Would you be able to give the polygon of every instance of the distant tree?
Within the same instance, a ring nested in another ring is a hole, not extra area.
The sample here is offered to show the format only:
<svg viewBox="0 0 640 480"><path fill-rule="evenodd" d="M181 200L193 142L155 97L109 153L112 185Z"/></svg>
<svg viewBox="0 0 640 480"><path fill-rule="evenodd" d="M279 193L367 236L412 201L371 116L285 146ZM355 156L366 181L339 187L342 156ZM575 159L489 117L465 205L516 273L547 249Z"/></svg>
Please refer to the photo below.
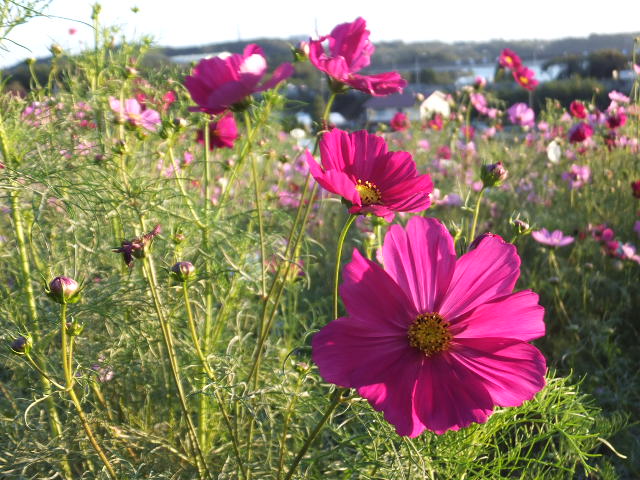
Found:
<svg viewBox="0 0 640 480"><path fill-rule="evenodd" d="M618 70L619 71L629 67L628 66L629 58L618 50L608 49L603 49L590 53L588 59L588 69L587 73L589 77L598 78L611 78L613 70Z"/></svg>

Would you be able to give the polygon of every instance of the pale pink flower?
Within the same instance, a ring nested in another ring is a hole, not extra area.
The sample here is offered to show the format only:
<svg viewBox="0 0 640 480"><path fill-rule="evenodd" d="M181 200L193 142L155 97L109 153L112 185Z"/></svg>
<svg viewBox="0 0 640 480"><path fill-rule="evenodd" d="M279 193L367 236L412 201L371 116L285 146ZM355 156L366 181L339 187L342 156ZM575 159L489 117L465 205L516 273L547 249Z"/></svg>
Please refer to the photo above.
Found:
<svg viewBox="0 0 640 480"><path fill-rule="evenodd" d="M574 238L570 236L565 236L561 230L556 230L550 233L545 227L540 230L534 231L531 232L532 237L538 242L545 245L553 247L559 247L568 245L574 242Z"/></svg>
<svg viewBox="0 0 640 480"><path fill-rule="evenodd" d="M150 109L145 109L143 110L139 102L133 98L126 99L123 103L114 97L109 97L109 103L111 108L121 120L126 122L135 127L141 127L150 131L156 131L158 126L161 122L159 113L157 111Z"/></svg>

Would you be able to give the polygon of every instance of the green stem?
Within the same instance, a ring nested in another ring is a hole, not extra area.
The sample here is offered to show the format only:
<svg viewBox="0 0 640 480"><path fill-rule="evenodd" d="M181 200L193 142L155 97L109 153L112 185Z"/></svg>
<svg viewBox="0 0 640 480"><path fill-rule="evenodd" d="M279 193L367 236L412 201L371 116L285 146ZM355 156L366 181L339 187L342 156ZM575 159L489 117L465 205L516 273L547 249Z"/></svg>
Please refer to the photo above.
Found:
<svg viewBox="0 0 640 480"><path fill-rule="evenodd" d="M151 292L157 317L160 323L161 329L173 379L178 393L179 402L181 406L187 426L190 438L193 444L195 452L194 459L199 472L200 478L211 478L191 416L187 403L180 375L180 371L175 351L172 332L170 324L164 316L162 304L157 289L157 284L154 265L148 254L143 260L143 265L148 285Z"/></svg>
<svg viewBox="0 0 640 480"><path fill-rule="evenodd" d="M475 207L473 221L468 242L469 246L474 241L478 220L481 202L485 191L485 187L483 187L479 193L476 205Z"/></svg>
<svg viewBox="0 0 640 480"><path fill-rule="evenodd" d="M177 162L174 155L173 148L173 139L171 139L168 146L168 154L173 167L179 189L180 189L181 194L185 200L188 208L194 220L199 228L205 228L205 225L201 222L192 202L186 191L184 183L184 179L181 175ZM204 182L207 184L206 189L208 189L208 182Z"/></svg>
<svg viewBox="0 0 640 480"><path fill-rule="evenodd" d="M265 251L265 241L263 220L261 194L260 193L260 185L257 166L256 156L252 154L250 148L247 153L251 158L251 164L254 187L254 195L257 209L259 232L261 271L261 298L264 300L266 296L266 277L265 260L266 256ZM251 120L249 112L246 109L244 113L245 125L247 132L247 137L253 137Z"/></svg>
<svg viewBox="0 0 640 480"><path fill-rule="evenodd" d="M34 341L37 345L40 333L36 303L31 280L31 273L23 226L22 212L19 203L19 190L11 190L10 195L10 201L16 241L18 247L23 288L27 298L30 326ZM62 424L53 398L50 394L51 386L44 362L37 356L34 362L42 372L40 379L44 394L47 398L46 405L50 429L54 437L58 438L62 437ZM72 475L71 468L66 456L62 456L61 467L66 478L71 479ZM3 157L8 160L7 142L1 141Z"/></svg>
<svg viewBox="0 0 640 480"><path fill-rule="evenodd" d="M84 429L91 444L107 469L109 477L113 480L117 479L116 473L105 453L99 444L93 432L85 415L80 402L74 390L74 380L72 372L72 347L71 343L68 339L66 321L67 303L61 304L60 318L60 322L62 345L61 351L62 357L62 362L67 390L76 410Z"/></svg>
<svg viewBox="0 0 640 480"><path fill-rule="evenodd" d="M323 127L327 127L329 118L331 111L331 109L337 95L335 92L332 92L328 100L324 110L322 119L323 121Z"/></svg>
<svg viewBox="0 0 640 480"><path fill-rule="evenodd" d="M292 463L284 480L290 480L298 465L321 430L330 417L333 412L340 402L342 394L346 389L338 388L332 394L330 403L327 408L323 416L308 436L305 442Z"/></svg>
<svg viewBox="0 0 640 480"><path fill-rule="evenodd" d="M207 376L211 381L216 382L215 374L209 365L205 355L202 350L200 344L195 323L193 316L189 298L187 282L183 282L182 288L189 329L196 352L201 364L203 374ZM229 415L224 406L222 399L216 389L215 395L220 407L222 415L229 433L236 458L240 467L243 477L247 476L245 467L241 459L238 442L233 430Z"/></svg>
<svg viewBox="0 0 640 480"><path fill-rule="evenodd" d="M343 247L347 233L358 215L350 215L345 224L341 232L338 240L334 273L333 306L333 319L338 318L339 287L340 269L341 259Z"/></svg>

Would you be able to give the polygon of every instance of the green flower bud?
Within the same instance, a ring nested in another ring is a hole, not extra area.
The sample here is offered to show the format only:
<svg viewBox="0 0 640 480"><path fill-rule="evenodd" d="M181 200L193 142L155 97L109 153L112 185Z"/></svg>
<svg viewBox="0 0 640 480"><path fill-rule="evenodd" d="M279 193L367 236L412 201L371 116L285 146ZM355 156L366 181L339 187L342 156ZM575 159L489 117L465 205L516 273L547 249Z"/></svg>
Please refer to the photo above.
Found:
<svg viewBox="0 0 640 480"><path fill-rule="evenodd" d="M489 187L493 187L501 185L504 180L508 177L508 172L503 166L502 162L498 162L494 164L484 165L481 168L481 179L485 188Z"/></svg>

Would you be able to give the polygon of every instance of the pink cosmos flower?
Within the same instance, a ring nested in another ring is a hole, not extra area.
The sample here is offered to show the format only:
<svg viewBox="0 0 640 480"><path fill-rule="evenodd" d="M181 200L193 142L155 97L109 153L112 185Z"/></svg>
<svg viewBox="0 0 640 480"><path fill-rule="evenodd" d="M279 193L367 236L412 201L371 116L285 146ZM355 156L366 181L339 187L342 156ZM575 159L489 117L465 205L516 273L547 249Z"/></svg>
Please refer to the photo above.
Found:
<svg viewBox="0 0 640 480"><path fill-rule="evenodd" d="M352 205L348 211L352 214L360 214L371 213L389 220L393 219L395 212L418 212L430 207L429 193L434 189L429 175L420 175L409 152L389 152L385 140L381 137L362 130L351 134L336 128L324 134L320 141L321 167L309 152L305 152L310 171L317 182L328 191L340 195Z"/></svg>
<svg viewBox="0 0 640 480"><path fill-rule="evenodd" d="M395 131L402 131L407 130L410 126L410 122L408 117L406 113L401 112L397 112L392 119L390 123L391 128Z"/></svg>
<svg viewBox="0 0 640 480"><path fill-rule="evenodd" d="M480 239L475 249L457 259L453 239L439 220L416 216L409 220L406 230L397 224L390 227L382 249L384 269L354 250L352 261L345 267L340 292L348 315L328 323L312 339L313 359L325 380L343 387L354 388L394 426L399 435L419 436L426 428L438 434L465 427L474 422L485 423L495 406L518 406L530 399L545 386L546 362L540 351L528 342L544 335L544 309L538 303L538 296L532 291L512 292L519 275L520 260L515 247L492 234Z"/></svg>
<svg viewBox="0 0 640 480"><path fill-rule="evenodd" d="M589 124L585 122L579 122L572 127L569 132L569 139L570 143L578 143L583 142L588 138L592 137L593 133L593 127Z"/></svg>
<svg viewBox="0 0 640 480"><path fill-rule="evenodd" d="M589 166L581 166L574 164L572 164L569 172L564 172L562 175L562 179L568 182L570 189L576 189L580 188L589 182L591 175L591 171Z"/></svg>
<svg viewBox="0 0 640 480"><path fill-rule="evenodd" d="M585 107L583 103L577 100L575 100L571 102L569 110L571 114L574 118L584 119L587 117L587 113Z"/></svg>
<svg viewBox="0 0 640 480"><path fill-rule="evenodd" d="M507 110L511 123L525 127L533 127L535 122L535 116L534 111L530 108L524 103L520 102L513 105Z"/></svg>
<svg viewBox="0 0 640 480"><path fill-rule="evenodd" d="M532 231L531 233L532 237L538 242L545 245L555 247L559 247L568 245L574 242L574 238L570 236L565 236L562 231L556 230L551 233L545 228L540 229L542 230Z"/></svg>
<svg viewBox="0 0 640 480"><path fill-rule="evenodd" d="M158 126L161 122L159 113L152 109L147 108L143 109L139 102L134 98L126 99L123 104L117 99L113 97L109 97L109 103L112 110L124 121L135 127L141 127L150 131L156 131Z"/></svg>
<svg viewBox="0 0 640 480"><path fill-rule="evenodd" d="M631 99L627 96L615 90L612 90L608 95L610 99L614 102L621 103L629 103Z"/></svg>
<svg viewBox="0 0 640 480"><path fill-rule="evenodd" d="M472 93L470 96L470 102L478 112L482 114L487 115L489 110L486 98L482 93Z"/></svg>
<svg viewBox="0 0 640 480"><path fill-rule="evenodd" d="M270 79L260 84L267 70L267 63L261 48L255 44L249 44L244 50L243 54L233 54L223 59L219 57L201 60L193 70L192 75L187 76L184 83L197 107L190 107L190 111L200 111L212 114L219 114L235 105L240 104L247 97L254 93L270 89L293 74L292 64L284 63L277 67Z"/></svg>
<svg viewBox="0 0 640 480"><path fill-rule="evenodd" d="M217 120L209 123L210 138L209 139L209 149L212 150L216 148L233 148L235 141L238 137L238 130L232 113L229 112ZM204 130L200 129L197 133L196 141L204 146Z"/></svg>
<svg viewBox="0 0 640 480"><path fill-rule="evenodd" d="M522 66L513 71L513 76L517 83L521 86L527 90L531 91L535 89L538 85L538 81L535 77L535 72L532 70L524 66Z"/></svg>
<svg viewBox="0 0 640 480"><path fill-rule="evenodd" d="M330 35L324 36L317 40L309 40L309 59L312 64L340 84L344 84L374 96L384 96L394 93L402 92L407 83L398 72L389 72L372 75L361 75L356 73L370 64L370 58L375 49L369 38L370 33L366 28L366 21L360 17L353 22L340 24L333 29ZM324 50L323 41L328 41L329 54Z"/></svg>
<svg viewBox="0 0 640 480"><path fill-rule="evenodd" d="M512 69L516 70L522 66L521 58L513 51L507 48L505 48L501 53L498 61L501 66L508 69Z"/></svg>

